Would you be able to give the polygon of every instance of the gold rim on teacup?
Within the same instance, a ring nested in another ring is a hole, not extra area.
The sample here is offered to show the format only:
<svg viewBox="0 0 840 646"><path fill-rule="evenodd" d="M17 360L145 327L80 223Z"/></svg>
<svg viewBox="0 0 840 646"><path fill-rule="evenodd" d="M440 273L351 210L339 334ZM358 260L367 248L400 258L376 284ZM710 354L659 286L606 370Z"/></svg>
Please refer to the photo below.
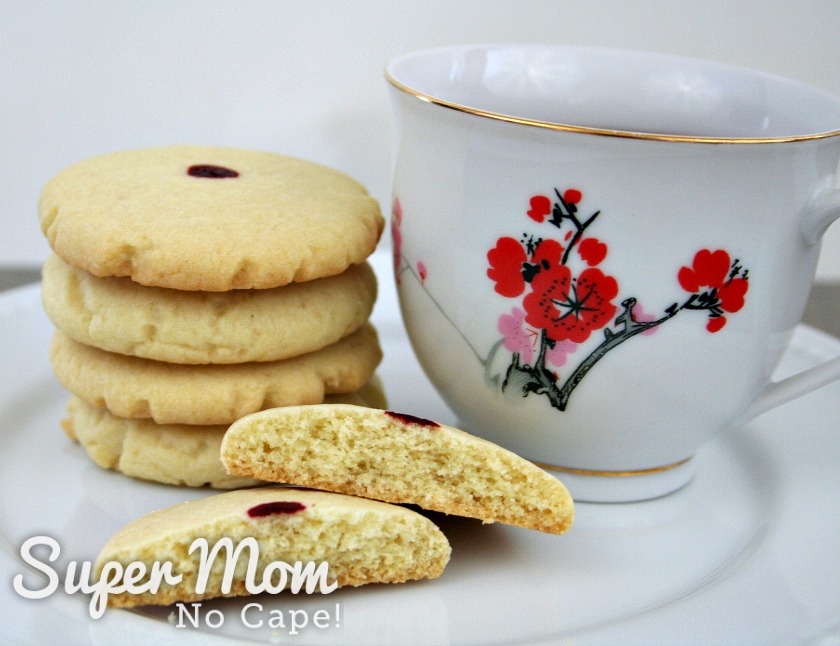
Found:
<svg viewBox="0 0 840 646"><path fill-rule="evenodd" d="M435 97L417 90L397 80L386 69L384 78L396 89L421 101L475 116L521 125L574 133L623 138L685 143L724 144L761 144L784 143L824 139L840 135L840 129L802 135L770 137L722 137L675 135L664 133L652 133L599 128L575 125L525 118L473 107Z"/></svg>
<svg viewBox="0 0 840 646"><path fill-rule="evenodd" d="M638 470L602 470L582 469L558 466L535 461L532 461L535 465L543 469L570 474L586 476L607 477L628 477L648 475L659 473L671 470L684 465L693 458L689 457L674 463L662 466Z"/></svg>

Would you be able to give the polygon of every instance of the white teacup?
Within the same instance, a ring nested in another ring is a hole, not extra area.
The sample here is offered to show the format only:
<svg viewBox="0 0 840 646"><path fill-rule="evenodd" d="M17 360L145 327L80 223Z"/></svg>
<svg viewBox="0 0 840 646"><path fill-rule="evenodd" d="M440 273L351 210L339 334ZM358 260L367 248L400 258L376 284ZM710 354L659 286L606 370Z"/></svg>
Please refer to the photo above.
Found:
<svg viewBox="0 0 840 646"><path fill-rule="evenodd" d="M579 500L630 501L663 495L684 485L692 477L696 450L714 436L840 376L840 358L775 384L770 378L802 314L815 271L821 234L839 215L840 99L780 77L695 60L591 48L513 45L452 47L409 54L388 65L397 131L392 227L399 298L412 345L426 373L467 430L507 447L557 473Z"/></svg>

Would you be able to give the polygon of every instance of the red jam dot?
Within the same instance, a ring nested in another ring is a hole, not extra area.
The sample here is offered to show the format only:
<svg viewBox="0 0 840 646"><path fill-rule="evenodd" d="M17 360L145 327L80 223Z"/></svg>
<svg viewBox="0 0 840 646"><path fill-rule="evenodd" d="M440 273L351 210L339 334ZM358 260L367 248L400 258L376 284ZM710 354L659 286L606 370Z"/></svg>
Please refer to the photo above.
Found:
<svg viewBox="0 0 840 646"><path fill-rule="evenodd" d="M408 424L413 424L435 428L441 426L438 423L427 419L407 414L390 411L385 411L386 415Z"/></svg>
<svg viewBox="0 0 840 646"><path fill-rule="evenodd" d="M306 509L306 506L299 502L289 501L277 501L260 504L248 509L247 513L250 518L255 518L278 514L292 514Z"/></svg>
<svg viewBox="0 0 840 646"><path fill-rule="evenodd" d="M220 178L234 178L240 176L237 171L220 166L203 164L205 165L192 165L187 171L188 175L195 177L219 179Z"/></svg>

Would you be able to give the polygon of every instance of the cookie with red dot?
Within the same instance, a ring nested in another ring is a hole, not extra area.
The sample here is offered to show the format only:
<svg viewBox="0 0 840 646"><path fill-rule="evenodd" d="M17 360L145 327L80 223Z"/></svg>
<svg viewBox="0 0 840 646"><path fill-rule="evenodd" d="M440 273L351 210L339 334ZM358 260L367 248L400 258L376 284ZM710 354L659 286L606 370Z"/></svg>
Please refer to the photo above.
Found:
<svg viewBox="0 0 840 646"><path fill-rule="evenodd" d="M312 572L323 563L327 564L327 585L358 586L374 583L395 583L440 577L449 560L451 549L446 537L429 519L414 511L398 506L339 494L280 487L267 487L227 492L187 502L151 513L130 523L112 537L101 550L94 567L98 574L105 568L123 571L133 563L143 563L150 571L154 564L171 563L171 573L182 578L171 583L163 579L157 590L134 593L127 591L108 595L108 606L167 605L226 596L242 596L250 594L246 562L252 552L258 553L251 583L263 582L263 575L280 562L291 566L313 564ZM243 549L239 568L225 567L225 549L208 571L206 585L198 586L201 570L201 549L189 549L197 539L205 539L209 551L227 538L235 550L246 538L256 542L257 550Z"/></svg>
<svg viewBox="0 0 840 646"><path fill-rule="evenodd" d="M39 202L40 225L54 251L66 262L96 276L126 276L143 285L186 290L209 291L254 288L263 289L340 274L351 265L363 262L373 251L385 226L378 204L359 183L342 172L313 162L274 153L233 148L182 145L111 153L81 161L59 172L43 189Z"/></svg>

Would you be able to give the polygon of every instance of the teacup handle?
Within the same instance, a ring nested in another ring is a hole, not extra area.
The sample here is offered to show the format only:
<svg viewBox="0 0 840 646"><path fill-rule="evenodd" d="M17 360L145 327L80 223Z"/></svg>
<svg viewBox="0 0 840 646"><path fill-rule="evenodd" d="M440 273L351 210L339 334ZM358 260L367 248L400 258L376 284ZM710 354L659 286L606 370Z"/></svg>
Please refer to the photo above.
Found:
<svg viewBox="0 0 840 646"><path fill-rule="evenodd" d="M748 420L819 388L840 378L840 356L779 381L768 384L753 403L745 416L744 421ZM840 217L840 190L832 187L827 183L816 192L805 212L802 221L802 233L807 244L812 245L818 242L830 224Z"/></svg>
<svg viewBox="0 0 840 646"><path fill-rule="evenodd" d="M840 378L840 355L825 362L779 381L768 384L748 410L743 420L745 422L759 415L819 388Z"/></svg>
<svg viewBox="0 0 840 646"><path fill-rule="evenodd" d="M834 188L833 181L826 181L815 193L805 210L801 223L801 228L806 244L811 245L816 244L821 238L830 224L840 217L840 189Z"/></svg>

